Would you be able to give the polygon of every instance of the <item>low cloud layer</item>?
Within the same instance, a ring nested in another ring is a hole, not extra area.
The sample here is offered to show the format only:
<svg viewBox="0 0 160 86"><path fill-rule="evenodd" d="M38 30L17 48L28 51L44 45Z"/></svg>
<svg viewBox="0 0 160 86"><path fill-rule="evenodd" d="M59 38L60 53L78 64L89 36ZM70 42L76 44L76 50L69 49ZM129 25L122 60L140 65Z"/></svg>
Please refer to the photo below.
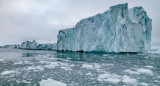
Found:
<svg viewBox="0 0 160 86"><path fill-rule="evenodd" d="M92 16L98 13L101 13L109 9L109 7L118 4L125 3L129 3L129 7L139 6L143 6L144 8L147 12L150 18L153 19L152 43L152 45L160 45L160 39L159 41L160 33L160 28L159 30L160 24L159 25L160 19L160 11L158 11L160 7L160 4L159 6L160 1L156 0L131 0L133 1L125 0L0 0L0 45L11 44L21 43L22 41L31 40L36 40L41 43L52 43L56 42L57 38L58 30L72 27L80 20L87 17Z"/></svg>

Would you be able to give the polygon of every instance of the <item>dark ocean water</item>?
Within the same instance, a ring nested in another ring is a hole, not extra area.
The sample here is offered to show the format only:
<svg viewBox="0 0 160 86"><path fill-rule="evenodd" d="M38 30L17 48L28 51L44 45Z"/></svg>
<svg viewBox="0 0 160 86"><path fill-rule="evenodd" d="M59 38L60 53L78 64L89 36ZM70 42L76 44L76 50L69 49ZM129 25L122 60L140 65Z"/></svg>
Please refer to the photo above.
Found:
<svg viewBox="0 0 160 86"><path fill-rule="evenodd" d="M66 52L46 51L32 50L28 50L4 49L0 49L0 86L59 86L109 86L107 85L114 86L160 86L160 53L140 54L112 54L92 53L88 53Z"/></svg>

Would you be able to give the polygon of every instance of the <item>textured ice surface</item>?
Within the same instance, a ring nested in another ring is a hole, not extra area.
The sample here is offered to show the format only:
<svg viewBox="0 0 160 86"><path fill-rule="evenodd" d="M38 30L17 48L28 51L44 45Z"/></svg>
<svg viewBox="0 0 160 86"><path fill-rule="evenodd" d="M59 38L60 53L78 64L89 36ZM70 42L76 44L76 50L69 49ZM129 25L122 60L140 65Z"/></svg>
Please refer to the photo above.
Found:
<svg viewBox="0 0 160 86"><path fill-rule="evenodd" d="M129 9L128 8L128 4L122 4L111 7L108 11L107 11L101 14L98 14L94 16L84 19L77 23L77 25L72 28L67 29L63 30L60 30L58 35L57 48L58 50L75 51L89 51L108 52L149 52L151 48L151 37L152 25L152 21L147 15L146 11L141 7L136 7Z"/></svg>
<svg viewBox="0 0 160 86"><path fill-rule="evenodd" d="M54 80L53 80L49 78L47 80L43 80L40 82L40 86L67 86L67 85L61 82Z"/></svg>

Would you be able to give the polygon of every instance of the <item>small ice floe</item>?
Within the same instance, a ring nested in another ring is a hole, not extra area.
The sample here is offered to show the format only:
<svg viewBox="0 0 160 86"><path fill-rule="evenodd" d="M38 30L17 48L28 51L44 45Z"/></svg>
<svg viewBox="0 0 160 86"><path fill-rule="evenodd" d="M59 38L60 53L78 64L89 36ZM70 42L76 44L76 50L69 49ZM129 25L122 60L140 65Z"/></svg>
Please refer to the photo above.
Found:
<svg viewBox="0 0 160 86"><path fill-rule="evenodd" d="M85 74L86 75L88 75L89 76L93 74L90 72Z"/></svg>
<svg viewBox="0 0 160 86"><path fill-rule="evenodd" d="M68 86L66 84L59 81L58 81L48 78L47 80L43 80L39 82L40 84L40 86Z"/></svg>
<svg viewBox="0 0 160 86"><path fill-rule="evenodd" d="M105 64L105 66L114 66L114 64Z"/></svg>
<svg viewBox="0 0 160 86"><path fill-rule="evenodd" d="M106 56L104 57L110 56L108 54L104 54L101 56Z"/></svg>
<svg viewBox="0 0 160 86"><path fill-rule="evenodd" d="M132 84L136 85L137 84L137 80L128 76L125 75L124 77L123 75L122 82L130 84Z"/></svg>
<svg viewBox="0 0 160 86"><path fill-rule="evenodd" d="M14 71L4 71L0 74L2 75L6 75L11 74L16 72Z"/></svg>
<svg viewBox="0 0 160 86"><path fill-rule="evenodd" d="M13 64L14 65L19 65L24 63L22 61L18 61Z"/></svg>
<svg viewBox="0 0 160 86"><path fill-rule="evenodd" d="M144 83L140 83L140 85L145 86L150 86L148 84L143 82Z"/></svg>
<svg viewBox="0 0 160 86"><path fill-rule="evenodd" d="M100 64L96 63L92 64L95 66L93 67L97 69L101 68Z"/></svg>
<svg viewBox="0 0 160 86"><path fill-rule="evenodd" d="M44 70L44 68L40 66L31 66L26 69L28 70L36 70L34 71L40 70L40 71Z"/></svg>
<svg viewBox="0 0 160 86"><path fill-rule="evenodd" d="M151 66L145 66L146 68L153 69L155 67Z"/></svg>
<svg viewBox="0 0 160 86"><path fill-rule="evenodd" d="M4 61L4 59L0 59L0 63L2 61Z"/></svg>
<svg viewBox="0 0 160 86"><path fill-rule="evenodd" d="M97 80L103 82L104 81L105 82L116 83L120 82L120 76L119 75L106 73L107 74L103 74L99 75Z"/></svg>
<svg viewBox="0 0 160 86"><path fill-rule="evenodd" d="M107 74L103 74L99 75L97 80L101 82L107 82L115 84L120 83L133 84L137 84L137 80L128 76L124 75L126 76L120 76L115 74L105 73Z"/></svg>
<svg viewBox="0 0 160 86"><path fill-rule="evenodd" d="M39 61L39 63L44 64L48 64L50 62L46 61Z"/></svg>
<svg viewBox="0 0 160 86"><path fill-rule="evenodd" d="M133 71L128 69L126 70L122 71L130 74L141 74L139 72L135 71Z"/></svg>
<svg viewBox="0 0 160 86"><path fill-rule="evenodd" d="M32 83L25 80L23 80L23 83Z"/></svg>
<svg viewBox="0 0 160 86"><path fill-rule="evenodd" d="M100 69L101 67L101 65L97 63L87 64L88 63L83 63L81 67L87 69L94 69L98 71L102 70Z"/></svg>
<svg viewBox="0 0 160 86"><path fill-rule="evenodd" d="M146 69L143 68L139 69L135 70L137 71L133 71L128 69L123 71L124 72L126 72L130 74L140 74L153 75L153 73L150 69Z"/></svg>
<svg viewBox="0 0 160 86"><path fill-rule="evenodd" d="M136 71L142 74L151 75L152 77L153 73L150 69L146 69L142 68L140 69L139 69Z"/></svg>
<svg viewBox="0 0 160 86"><path fill-rule="evenodd" d="M83 64L82 63L82 68L90 69L94 69L94 66L90 64L85 64L87 63Z"/></svg>
<svg viewBox="0 0 160 86"><path fill-rule="evenodd" d="M54 68L61 65L58 64L58 62L51 62L51 63L45 66L45 68L53 69Z"/></svg>
<svg viewBox="0 0 160 86"><path fill-rule="evenodd" d="M59 62L60 68L66 70L73 70L71 68L75 66L74 64L70 64L70 65L67 63L65 63Z"/></svg>
<svg viewBox="0 0 160 86"><path fill-rule="evenodd" d="M71 68L62 66L61 68L60 66L61 69L66 70L73 70Z"/></svg>
<svg viewBox="0 0 160 86"><path fill-rule="evenodd" d="M24 61L24 64L34 64L30 61Z"/></svg>

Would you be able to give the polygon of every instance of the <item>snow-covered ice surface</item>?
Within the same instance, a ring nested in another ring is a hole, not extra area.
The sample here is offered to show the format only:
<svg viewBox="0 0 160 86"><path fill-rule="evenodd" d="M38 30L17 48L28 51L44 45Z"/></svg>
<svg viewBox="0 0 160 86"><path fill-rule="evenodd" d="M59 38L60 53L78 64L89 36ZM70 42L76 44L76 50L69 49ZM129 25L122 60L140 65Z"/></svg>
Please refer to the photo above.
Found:
<svg viewBox="0 0 160 86"><path fill-rule="evenodd" d="M116 86L160 86L160 53L138 54L114 54L92 53L86 53L66 52L46 51L30 50L6 49L0 49L0 86L109 86L107 85Z"/></svg>

